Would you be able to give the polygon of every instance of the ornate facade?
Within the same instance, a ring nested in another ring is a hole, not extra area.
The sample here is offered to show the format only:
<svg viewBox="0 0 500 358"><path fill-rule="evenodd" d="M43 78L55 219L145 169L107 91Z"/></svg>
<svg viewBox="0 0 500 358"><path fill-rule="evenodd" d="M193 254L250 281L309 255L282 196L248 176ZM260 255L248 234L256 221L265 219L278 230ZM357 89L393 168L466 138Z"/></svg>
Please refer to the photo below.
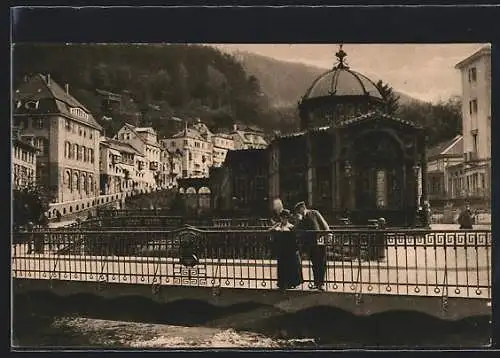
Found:
<svg viewBox="0 0 500 358"><path fill-rule="evenodd" d="M418 182L425 179L426 167L424 130L414 124L386 114L382 96L373 82L364 76L348 68L344 61L346 54L341 48L337 55L339 61L337 65L314 81L299 104L302 131L288 136L276 138L269 147L269 199L281 198L285 206L291 208L297 201L304 200L312 207L322 211L331 223L348 214L354 223L365 224L371 219L384 217L390 226L405 226L415 224L417 217L417 210L426 197L426 184Z"/></svg>

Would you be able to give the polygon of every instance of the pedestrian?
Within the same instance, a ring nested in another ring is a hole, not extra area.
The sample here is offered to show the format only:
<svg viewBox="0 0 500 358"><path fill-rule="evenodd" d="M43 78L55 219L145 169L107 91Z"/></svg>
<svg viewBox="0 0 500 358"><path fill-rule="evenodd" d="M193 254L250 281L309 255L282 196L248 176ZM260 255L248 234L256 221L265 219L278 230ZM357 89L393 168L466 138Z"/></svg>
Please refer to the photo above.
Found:
<svg viewBox="0 0 500 358"><path fill-rule="evenodd" d="M469 204L467 203L465 207L461 212L459 216L457 221L460 226L459 228L462 229L473 229L474 215L473 215Z"/></svg>
<svg viewBox="0 0 500 358"><path fill-rule="evenodd" d="M294 231L292 231L294 227L289 221L290 215L290 210L284 209L279 213L280 221L274 225L271 229L273 232L275 255L277 259L277 285L281 290L292 289L300 285L303 281L301 259Z"/></svg>
<svg viewBox="0 0 500 358"><path fill-rule="evenodd" d="M30 234L28 234L27 247L27 254L30 254L36 250L36 245L34 237L34 232L33 234L34 227L33 223L31 221L26 223L26 232Z"/></svg>
<svg viewBox="0 0 500 358"><path fill-rule="evenodd" d="M280 214L284 208L282 203L281 199L277 198L278 199L274 199L273 204L273 210L271 220L271 224L274 225L280 222Z"/></svg>
<svg viewBox="0 0 500 358"><path fill-rule="evenodd" d="M326 253L325 236L318 233L318 231L329 231L329 226L328 224L319 211L307 208L305 202L301 201L295 205L295 212L299 214L301 219L296 226L296 229L304 241L306 251L308 251L312 266L314 284L313 288L320 290L324 290L324 281L326 270Z"/></svg>

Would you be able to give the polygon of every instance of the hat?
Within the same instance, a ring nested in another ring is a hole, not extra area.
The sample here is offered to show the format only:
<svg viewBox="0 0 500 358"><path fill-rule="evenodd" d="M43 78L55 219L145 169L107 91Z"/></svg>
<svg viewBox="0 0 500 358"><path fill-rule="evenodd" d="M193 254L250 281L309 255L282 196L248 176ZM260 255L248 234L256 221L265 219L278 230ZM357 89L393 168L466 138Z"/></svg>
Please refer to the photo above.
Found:
<svg viewBox="0 0 500 358"><path fill-rule="evenodd" d="M286 218L290 217L290 211L288 209L284 209L280 212L279 216L282 217L288 217Z"/></svg>
<svg viewBox="0 0 500 358"><path fill-rule="evenodd" d="M296 205L295 203L294 210L296 210L302 206L306 207L306 205L304 201L302 201L298 202Z"/></svg>

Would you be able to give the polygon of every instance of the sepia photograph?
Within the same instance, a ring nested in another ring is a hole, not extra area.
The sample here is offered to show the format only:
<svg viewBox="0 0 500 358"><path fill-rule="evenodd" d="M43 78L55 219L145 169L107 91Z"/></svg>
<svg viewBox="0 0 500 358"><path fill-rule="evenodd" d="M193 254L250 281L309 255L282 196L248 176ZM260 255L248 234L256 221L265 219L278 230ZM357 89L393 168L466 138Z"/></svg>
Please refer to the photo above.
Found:
<svg viewBox="0 0 500 358"><path fill-rule="evenodd" d="M22 43L12 44L11 151L12 225L11 233L12 349L210 349L215 348L266 349L483 348L491 345L492 259L491 208L491 43L364 43L289 44L189 43Z"/></svg>

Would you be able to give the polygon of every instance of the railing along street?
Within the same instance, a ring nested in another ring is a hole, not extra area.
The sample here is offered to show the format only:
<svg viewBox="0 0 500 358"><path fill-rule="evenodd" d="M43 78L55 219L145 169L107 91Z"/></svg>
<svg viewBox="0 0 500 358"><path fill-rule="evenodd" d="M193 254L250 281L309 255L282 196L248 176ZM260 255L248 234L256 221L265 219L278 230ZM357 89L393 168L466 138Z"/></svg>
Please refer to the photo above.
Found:
<svg viewBox="0 0 500 358"><path fill-rule="evenodd" d="M348 228L332 230L328 232L274 233L266 229L255 230L241 229L203 229L187 227L173 230L110 230L72 229L44 230L14 234L12 248L12 276L21 278L144 284L264 289L276 289L278 240L280 235L287 235L290 240L296 238L302 258L304 284L295 289L308 291L313 280L309 251L311 245L319 244L324 247L326 257L325 290L329 292L340 292L476 298L491 299L491 230L450 230L446 231L361 229Z"/></svg>

